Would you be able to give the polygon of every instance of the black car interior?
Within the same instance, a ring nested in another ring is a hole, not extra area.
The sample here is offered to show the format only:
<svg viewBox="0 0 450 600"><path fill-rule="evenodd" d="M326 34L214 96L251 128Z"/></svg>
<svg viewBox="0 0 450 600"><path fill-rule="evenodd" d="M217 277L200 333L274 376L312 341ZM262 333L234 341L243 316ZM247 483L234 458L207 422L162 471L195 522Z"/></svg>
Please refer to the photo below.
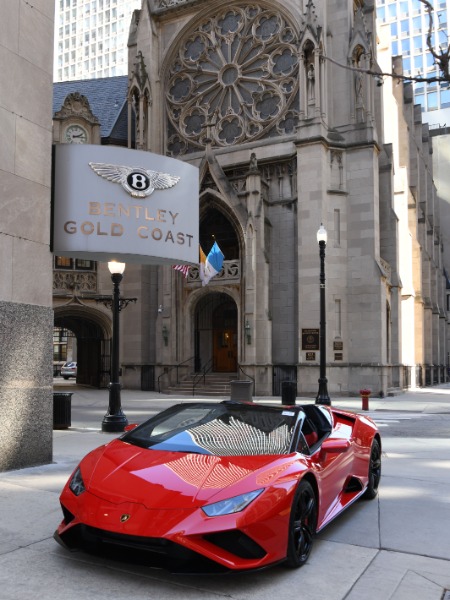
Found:
<svg viewBox="0 0 450 600"><path fill-rule="evenodd" d="M305 405L301 407L305 414L305 418L302 424L301 432L310 452L324 440L331 433L332 427L331 421L328 415L324 410L315 405Z"/></svg>

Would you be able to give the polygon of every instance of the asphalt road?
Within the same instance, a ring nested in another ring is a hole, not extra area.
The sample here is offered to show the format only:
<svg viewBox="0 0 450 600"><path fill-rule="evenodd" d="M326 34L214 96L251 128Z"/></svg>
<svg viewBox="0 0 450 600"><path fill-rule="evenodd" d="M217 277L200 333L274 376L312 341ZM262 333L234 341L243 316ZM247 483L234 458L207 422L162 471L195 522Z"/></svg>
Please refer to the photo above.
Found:
<svg viewBox="0 0 450 600"><path fill-rule="evenodd" d="M376 411L368 414L377 424L380 429L383 438L390 437L450 439L450 415L445 413L443 414L428 414L402 411L402 412Z"/></svg>

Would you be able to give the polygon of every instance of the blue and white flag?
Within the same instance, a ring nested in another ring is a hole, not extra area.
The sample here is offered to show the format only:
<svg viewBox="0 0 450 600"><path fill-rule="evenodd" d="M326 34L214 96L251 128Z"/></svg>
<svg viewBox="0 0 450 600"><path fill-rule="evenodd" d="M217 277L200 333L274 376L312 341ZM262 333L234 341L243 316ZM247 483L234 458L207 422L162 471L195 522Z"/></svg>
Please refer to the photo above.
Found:
<svg viewBox="0 0 450 600"><path fill-rule="evenodd" d="M209 281L221 271L223 263L224 256L217 243L215 241L205 261L203 281L203 286L209 283Z"/></svg>
<svg viewBox="0 0 450 600"><path fill-rule="evenodd" d="M204 276L206 260L206 256L203 251L200 245L199 246L199 275L202 282L202 285L205 285L204 280Z"/></svg>

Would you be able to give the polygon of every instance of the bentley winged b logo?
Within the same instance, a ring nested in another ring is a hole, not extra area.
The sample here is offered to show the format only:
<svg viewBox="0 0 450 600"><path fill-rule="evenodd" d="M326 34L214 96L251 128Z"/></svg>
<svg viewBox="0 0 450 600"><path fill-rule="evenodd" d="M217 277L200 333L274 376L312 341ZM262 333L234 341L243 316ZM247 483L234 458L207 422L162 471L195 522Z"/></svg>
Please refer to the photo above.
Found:
<svg viewBox="0 0 450 600"><path fill-rule="evenodd" d="M110 164L89 162L89 165L96 174L111 182L121 184L125 191L133 197L140 198L144 198L151 195L156 190L162 190L170 188L177 184L181 177L137 167L130 167Z"/></svg>

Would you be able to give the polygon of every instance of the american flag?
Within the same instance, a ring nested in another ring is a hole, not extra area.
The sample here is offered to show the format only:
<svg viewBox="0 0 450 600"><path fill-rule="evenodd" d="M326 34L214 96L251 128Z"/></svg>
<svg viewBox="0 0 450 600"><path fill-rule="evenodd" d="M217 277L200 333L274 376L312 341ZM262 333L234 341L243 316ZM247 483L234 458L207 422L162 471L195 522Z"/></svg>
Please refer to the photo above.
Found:
<svg viewBox="0 0 450 600"><path fill-rule="evenodd" d="M173 265L173 269L180 271L184 276L186 278L187 278L189 273L190 267L190 265Z"/></svg>

